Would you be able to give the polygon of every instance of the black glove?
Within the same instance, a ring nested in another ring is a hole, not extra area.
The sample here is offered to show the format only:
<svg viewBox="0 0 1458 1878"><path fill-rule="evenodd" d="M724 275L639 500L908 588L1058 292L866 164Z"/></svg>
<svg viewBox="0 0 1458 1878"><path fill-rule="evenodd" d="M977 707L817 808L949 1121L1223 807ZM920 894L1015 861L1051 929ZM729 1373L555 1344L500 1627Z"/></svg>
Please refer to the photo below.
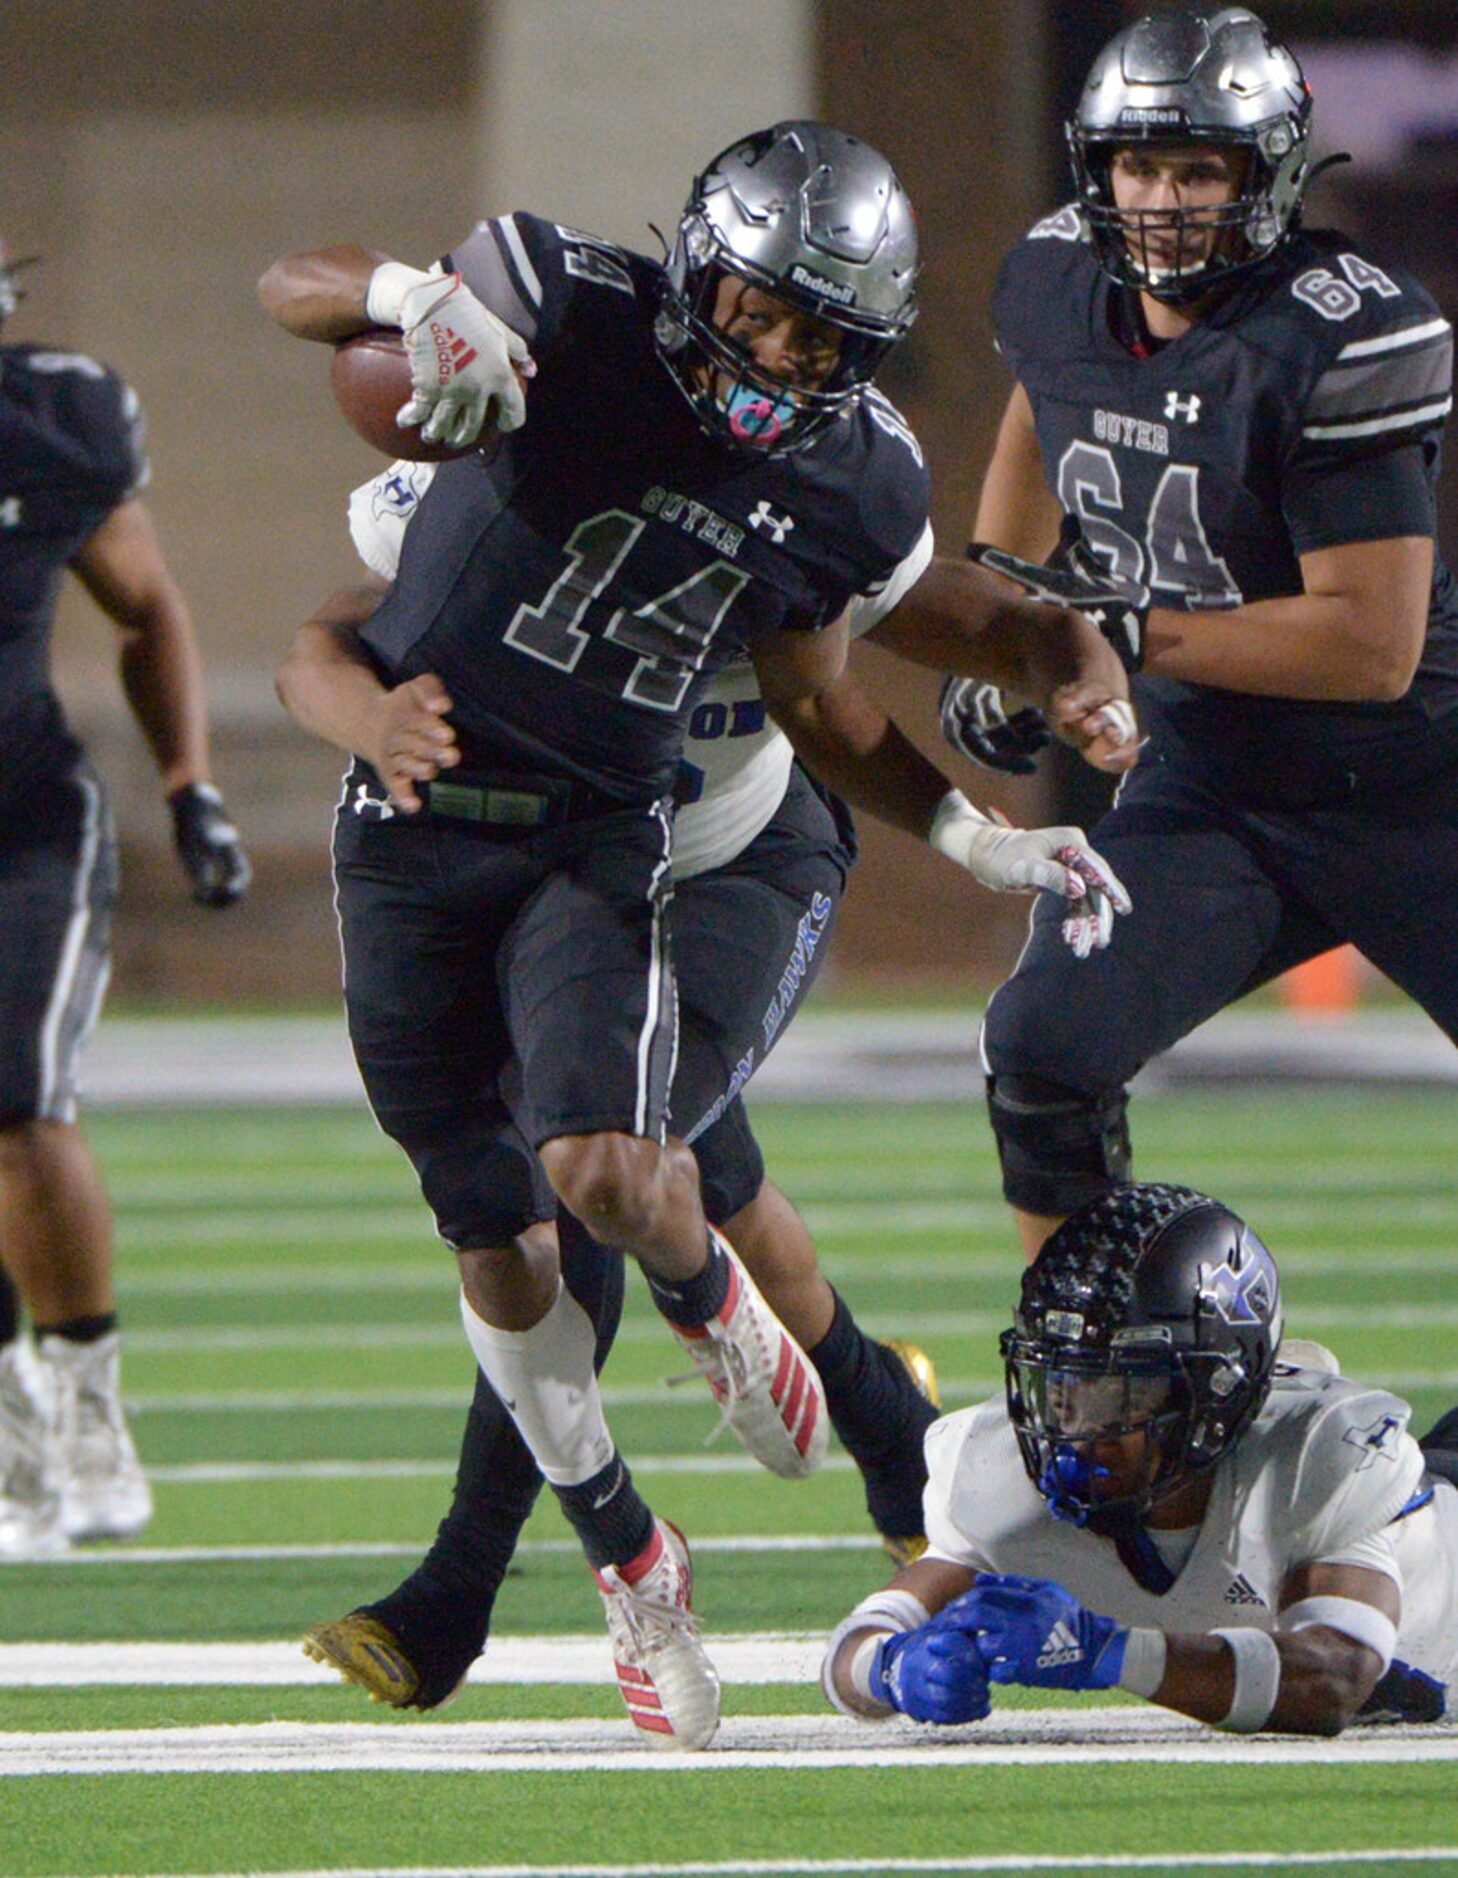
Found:
<svg viewBox="0 0 1458 1878"><path fill-rule="evenodd" d="M969 559L1017 582L1035 600L1072 608L1089 617L1116 652L1127 673L1136 673L1142 663L1149 599L1148 588L1116 578L1098 560L1083 535L1077 516L1065 516L1059 542L1047 564L1034 563L987 544L973 543L966 550Z"/></svg>
<svg viewBox="0 0 1458 1878"><path fill-rule="evenodd" d="M200 904L221 907L236 901L247 889L253 873L236 830L227 817L219 791L209 783L184 784L167 798L173 819L175 846L192 884L192 897Z"/></svg>
<svg viewBox="0 0 1458 1878"><path fill-rule="evenodd" d="M1029 774L1035 770L1039 753L1052 739L1043 713L1030 705L1008 716L996 685L950 674L944 682L938 699L943 737L954 749L982 766L1012 774Z"/></svg>

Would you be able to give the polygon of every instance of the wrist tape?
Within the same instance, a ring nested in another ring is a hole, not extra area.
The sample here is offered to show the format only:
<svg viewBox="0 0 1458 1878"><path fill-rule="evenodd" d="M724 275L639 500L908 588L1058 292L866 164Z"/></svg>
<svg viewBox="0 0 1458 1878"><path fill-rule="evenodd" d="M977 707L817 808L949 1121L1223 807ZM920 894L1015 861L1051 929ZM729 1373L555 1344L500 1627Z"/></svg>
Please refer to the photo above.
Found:
<svg viewBox="0 0 1458 1878"><path fill-rule="evenodd" d="M369 319L379 326L401 328L403 321L403 300L410 290L431 277L430 272L389 260L377 267L371 276L366 291L365 310Z"/></svg>
<svg viewBox="0 0 1458 1878"><path fill-rule="evenodd" d="M1381 1674L1385 1674L1396 1651L1397 1628L1385 1614L1365 1602L1341 1596L1314 1596L1293 1604L1278 1616L1278 1631L1288 1633L1315 1626L1331 1628L1371 1649L1381 1660Z"/></svg>
<svg viewBox="0 0 1458 1878"><path fill-rule="evenodd" d="M1118 1686L1147 1699L1152 1699L1165 1678L1167 1660L1167 1646L1165 1634L1159 1629L1131 1627L1127 1633L1124 1658L1120 1673Z"/></svg>
<svg viewBox="0 0 1458 1878"><path fill-rule="evenodd" d="M869 1697L869 1665L875 1647L886 1633L902 1633L917 1629L929 1622L929 1613L917 1598L908 1592L887 1590L867 1598L840 1623L827 1642L821 1669L821 1687L828 1701L842 1713L864 1721L867 1717L849 1705L834 1687L833 1666L840 1647L847 1637L858 1630L871 1629L879 1633L867 1640L871 1646L869 1654L863 1646L857 1649L850 1667L850 1678L857 1691Z"/></svg>
<svg viewBox="0 0 1458 1878"><path fill-rule="evenodd" d="M1235 1682L1231 1706L1225 1717L1215 1725L1230 1732L1253 1733L1264 1727L1276 1706L1281 1678L1281 1661L1276 1641L1269 1633L1249 1627L1234 1629L1218 1629L1210 1633L1226 1642L1234 1658Z"/></svg>

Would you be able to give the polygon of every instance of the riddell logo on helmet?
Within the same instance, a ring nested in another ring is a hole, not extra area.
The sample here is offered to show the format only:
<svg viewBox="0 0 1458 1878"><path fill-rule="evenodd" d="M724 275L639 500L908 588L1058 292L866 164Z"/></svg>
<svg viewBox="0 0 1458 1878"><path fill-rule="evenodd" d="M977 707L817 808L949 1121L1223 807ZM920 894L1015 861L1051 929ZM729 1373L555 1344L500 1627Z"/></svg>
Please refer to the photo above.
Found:
<svg viewBox="0 0 1458 1878"><path fill-rule="evenodd" d="M1125 106L1120 113L1120 126L1152 125L1157 126L1183 126L1187 121L1185 112L1181 107L1165 106Z"/></svg>
<svg viewBox="0 0 1458 1878"><path fill-rule="evenodd" d="M797 264L790 269L789 279L795 284L821 297L843 305L854 304L856 297L854 287L832 281L815 273L801 264Z"/></svg>

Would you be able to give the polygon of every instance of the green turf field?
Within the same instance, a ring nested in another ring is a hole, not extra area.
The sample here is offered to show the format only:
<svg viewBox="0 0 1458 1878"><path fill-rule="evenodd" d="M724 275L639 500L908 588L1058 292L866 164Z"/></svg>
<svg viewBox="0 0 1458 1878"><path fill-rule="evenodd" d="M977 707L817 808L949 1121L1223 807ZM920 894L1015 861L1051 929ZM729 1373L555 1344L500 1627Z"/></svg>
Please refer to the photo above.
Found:
<svg viewBox="0 0 1458 1878"><path fill-rule="evenodd" d="M89 1124L117 1206L133 1423L156 1484L158 1516L140 1542L47 1564L0 1567L0 1875L290 1873L854 1873L1270 1871L1458 1874L1458 1729L1419 1743L1378 1733L1324 1743L1245 1742L1165 1723L1148 1705L1003 1700L989 1722L942 1739L838 1723L804 1677L818 1637L887 1574L841 1454L813 1481L792 1486L757 1472L729 1440L703 1446L716 1418L705 1392L662 1387L680 1359L633 1281L623 1334L605 1378L610 1419L648 1497L696 1541L697 1603L729 1673L720 1745L700 1757L640 1753L610 1684L577 1662L601 1643L598 1598L553 1504L542 1507L501 1597L486 1667L528 1664L532 1681L475 1682L443 1715L399 1717L321 1679L285 1641L391 1586L427 1538L446 1496L471 1370L456 1318L452 1262L433 1237L405 1165L361 1111L97 1113ZM1250 1218L1282 1263L1290 1330L1335 1346L1349 1374L1395 1384L1413 1401L1420 1431L1458 1396L1458 1221L1449 1097L1306 1091L1159 1096L1135 1107L1139 1172L1208 1187ZM772 1173L806 1213L830 1273L872 1332L913 1336L935 1354L950 1407L991 1392L1017 1269L981 1113L947 1107L760 1106L756 1117Z"/></svg>

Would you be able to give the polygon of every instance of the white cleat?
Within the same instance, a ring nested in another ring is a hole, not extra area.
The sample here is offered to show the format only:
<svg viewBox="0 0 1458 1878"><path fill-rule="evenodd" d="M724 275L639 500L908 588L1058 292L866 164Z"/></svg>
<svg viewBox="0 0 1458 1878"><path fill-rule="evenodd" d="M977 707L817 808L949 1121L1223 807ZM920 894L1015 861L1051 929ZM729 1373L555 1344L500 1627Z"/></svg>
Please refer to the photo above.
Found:
<svg viewBox="0 0 1458 1878"><path fill-rule="evenodd" d="M0 1559L11 1560L53 1557L68 1550L60 1497L48 1470L46 1411L32 1383L33 1359L27 1364L28 1347L18 1339L0 1350Z"/></svg>
<svg viewBox="0 0 1458 1878"><path fill-rule="evenodd" d="M53 1335L40 1339L40 1357L52 1391L50 1445L52 1473L60 1495L64 1530L72 1540L127 1538L143 1530L153 1515L153 1497L124 1418L119 1385L120 1341L115 1331L91 1343L79 1343Z"/></svg>
<svg viewBox="0 0 1458 1878"><path fill-rule="evenodd" d="M715 1238L730 1262L730 1287L722 1312L699 1332L670 1326L708 1384L729 1426L754 1459L782 1478L804 1478L824 1460L828 1444L828 1418L821 1379L801 1348L773 1313L732 1248L716 1233Z"/></svg>
<svg viewBox="0 0 1458 1878"><path fill-rule="evenodd" d="M656 1519L646 1570L629 1585L617 1568L607 1567L595 1573L604 1604L620 1691L633 1724L647 1735L653 1747L699 1750L711 1741L719 1725L720 1681L703 1647L691 1609L692 1567L684 1535L667 1520Z"/></svg>

